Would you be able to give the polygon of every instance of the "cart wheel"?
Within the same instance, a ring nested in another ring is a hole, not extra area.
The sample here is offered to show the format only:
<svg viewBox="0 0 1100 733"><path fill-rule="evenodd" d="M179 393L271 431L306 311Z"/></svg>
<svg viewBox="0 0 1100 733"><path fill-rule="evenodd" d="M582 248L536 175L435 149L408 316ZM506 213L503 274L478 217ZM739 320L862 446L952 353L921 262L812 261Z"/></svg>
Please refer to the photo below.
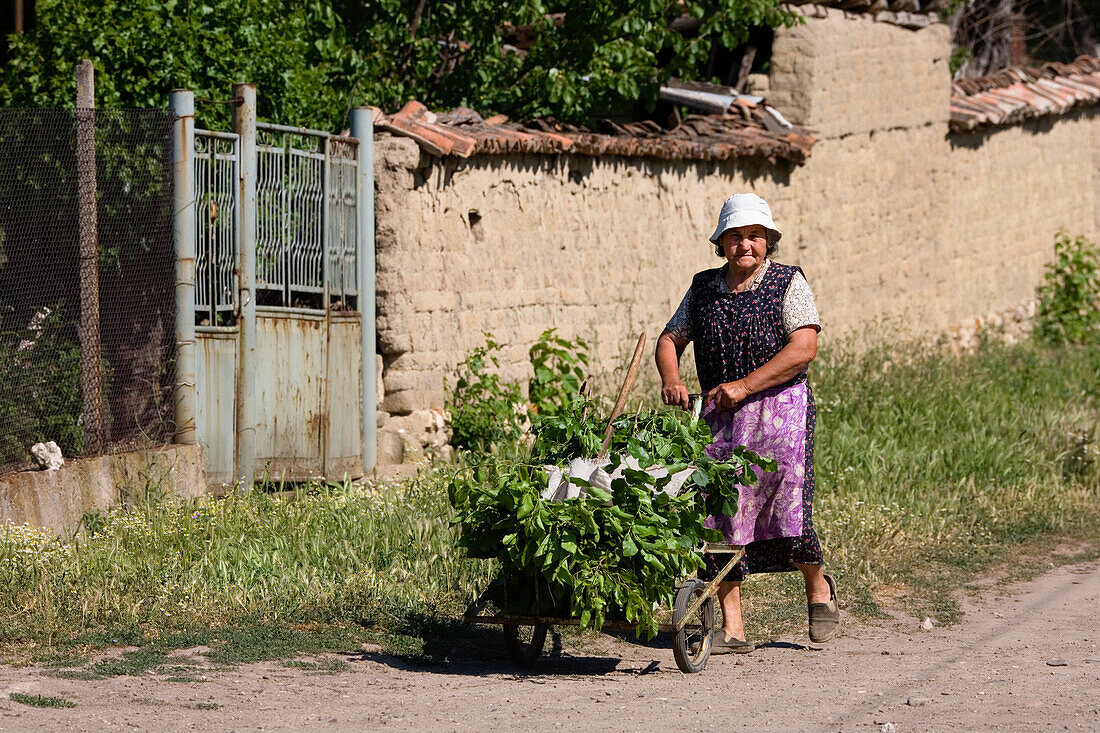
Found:
<svg viewBox="0 0 1100 733"><path fill-rule="evenodd" d="M539 657L543 650L549 626L545 624L537 624L533 626L521 626L513 624L504 624L503 629L506 649L511 660L518 666L525 667L532 665Z"/></svg>
<svg viewBox="0 0 1100 733"><path fill-rule="evenodd" d="M714 625L714 601L712 597L706 599L698 608L680 631L676 632L673 641L673 652L678 668L685 673L701 672L706 667L711 651L711 636ZM680 586L675 599L673 619L673 624L678 625L688 609L696 599L704 594L707 584L699 580L689 580Z"/></svg>

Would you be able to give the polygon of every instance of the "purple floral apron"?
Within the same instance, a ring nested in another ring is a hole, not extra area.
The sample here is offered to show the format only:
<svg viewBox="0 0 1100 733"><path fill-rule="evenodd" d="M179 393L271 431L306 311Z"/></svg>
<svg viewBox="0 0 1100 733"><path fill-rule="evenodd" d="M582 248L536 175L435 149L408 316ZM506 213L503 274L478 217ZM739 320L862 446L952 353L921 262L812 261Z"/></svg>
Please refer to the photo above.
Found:
<svg viewBox="0 0 1100 733"><path fill-rule="evenodd" d="M720 515L707 518L706 526L721 530L729 544L746 545L758 540L800 536L803 531L803 489L805 481L807 386L804 382L784 388L777 387L752 396L731 411L713 409L703 414L715 439L706 452L710 457L720 460L727 458L737 446L746 445L761 455L778 461L778 472L764 472L754 468L759 480L751 485L739 487L738 510L734 517Z"/></svg>

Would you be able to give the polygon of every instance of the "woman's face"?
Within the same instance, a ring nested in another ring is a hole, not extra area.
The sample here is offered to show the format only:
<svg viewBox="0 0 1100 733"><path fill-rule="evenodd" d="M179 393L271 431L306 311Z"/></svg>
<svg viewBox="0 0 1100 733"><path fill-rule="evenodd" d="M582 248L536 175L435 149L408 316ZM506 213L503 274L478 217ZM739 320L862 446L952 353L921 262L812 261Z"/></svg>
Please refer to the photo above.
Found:
<svg viewBox="0 0 1100 733"><path fill-rule="evenodd" d="M765 227L761 225L749 225L726 230L719 238L719 242L731 267L746 271L755 269L763 262L767 247L767 232Z"/></svg>

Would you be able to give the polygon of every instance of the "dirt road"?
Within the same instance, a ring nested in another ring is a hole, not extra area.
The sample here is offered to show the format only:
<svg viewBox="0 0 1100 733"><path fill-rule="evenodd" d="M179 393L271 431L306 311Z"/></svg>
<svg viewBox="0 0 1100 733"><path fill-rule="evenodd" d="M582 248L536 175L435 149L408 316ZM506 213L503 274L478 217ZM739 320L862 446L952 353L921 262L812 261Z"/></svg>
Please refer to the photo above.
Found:
<svg viewBox="0 0 1100 733"><path fill-rule="evenodd" d="M879 627L847 626L844 635L824 647L812 647L802 638L780 638L749 655L713 658L706 672L686 677L677 671L670 650L601 636L543 661L532 674L520 675L507 663L468 662L417 668L370 650L345 657L352 669L335 675L318 675L272 663L204 673L203 683L170 682L163 675L87 681L59 679L38 668L0 667L0 730L360 730L383 729L438 730L562 729L639 730L746 729L826 731L884 730L1100 730L1100 563L1061 567L1031 581L967 604L961 625L924 631L911 618ZM77 706L58 710L27 707L9 699L12 692L63 697Z"/></svg>

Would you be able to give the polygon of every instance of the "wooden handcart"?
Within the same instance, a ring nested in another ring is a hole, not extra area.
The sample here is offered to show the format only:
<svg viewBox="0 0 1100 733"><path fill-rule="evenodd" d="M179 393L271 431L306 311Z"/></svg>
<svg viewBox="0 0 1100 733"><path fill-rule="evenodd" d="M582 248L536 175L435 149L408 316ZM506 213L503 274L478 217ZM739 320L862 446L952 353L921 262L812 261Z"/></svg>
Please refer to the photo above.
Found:
<svg viewBox="0 0 1100 733"><path fill-rule="evenodd" d="M735 545L707 543L699 550L703 553L729 555L728 561L712 582L691 578L681 582L678 586L672 611L672 622L659 624L659 631L673 634L673 654L678 667L684 673L700 672L706 667L712 648L712 634L715 630L715 597L719 583L744 554L744 547ZM577 618L555 617L492 615L480 615L487 602L484 596L469 608L463 620L472 623L502 625L507 652L512 661L520 666L530 666L542 655L547 633L552 626L574 626L580 624ZM634 625L624 621L607 620L603 627L614 630L634 630Z"/></svg>

